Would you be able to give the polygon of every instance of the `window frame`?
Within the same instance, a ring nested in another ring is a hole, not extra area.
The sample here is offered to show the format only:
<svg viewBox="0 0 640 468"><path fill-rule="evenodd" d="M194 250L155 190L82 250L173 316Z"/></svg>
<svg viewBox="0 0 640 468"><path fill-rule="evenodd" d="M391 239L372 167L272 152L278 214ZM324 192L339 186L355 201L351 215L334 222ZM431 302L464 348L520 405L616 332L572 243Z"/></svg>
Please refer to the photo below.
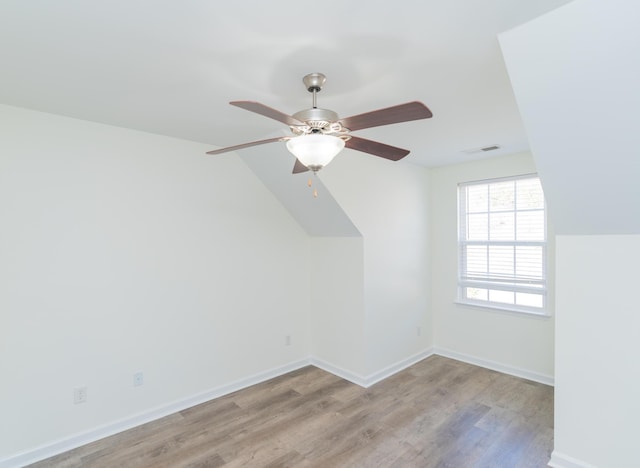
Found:
<svg viewBox="0 0 640 468"><path fill-rule="evenodd" d="M548 294L548 249L549 241L546 200L543 201L543 240L492 240L490 234L486 240L480 240L468 239L466 230L468 214L474 214L469 209L469 205L466 195L466 189L471 186L487 186L507 182L530 179L539 179L537 172L518 175L461 182L457 184L457 221L458 225L457 244L458 265L457 272L457 292L456 303L471 306L541 316L550 316ZM464 251L468 245L486 246L488 251L491 246L507 246L514 249L513 275L502 281L495 279L489 279L490 272L482 279L480 274L476 279L470 279L466 269ZM526 247L541 247L541 271L539 280L530 278L518 277L515 271L517 263L515 259L516 251L519 246ZM527 293L533 293L540 296L542 301L542 307L516 304L515 296L516 292ZM498 291L508 291L514 293L514 303L490 301L489 290ZM466 293L468 287L474 287L487 290L487 300L469 298ZM505 210L514 214L514 232L517 228L517 213L532 210L537 212L541 209L519 209L515 198L513 210ZM492 212L487 199L487 209L486 213L489 221ZM487 233L491 233L491 226L488 220ZM461 200L464 195L466 200Z"/></svg>

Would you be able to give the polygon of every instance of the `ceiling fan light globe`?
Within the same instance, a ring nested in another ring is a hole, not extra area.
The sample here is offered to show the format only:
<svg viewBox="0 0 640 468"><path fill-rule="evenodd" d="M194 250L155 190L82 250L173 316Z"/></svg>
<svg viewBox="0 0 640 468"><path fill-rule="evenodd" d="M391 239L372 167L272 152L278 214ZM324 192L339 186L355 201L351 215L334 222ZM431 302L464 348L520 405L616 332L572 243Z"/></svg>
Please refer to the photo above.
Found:
<svg viewBox="0 0 640 468"><path fill-rule="evenodd" d="M333 159L345 146L345 141L341 138L332 135L316 134L309 134L296 137L288 140L286 145L288 150L304 165L312 171L317 171L330 163Z"/></svg>

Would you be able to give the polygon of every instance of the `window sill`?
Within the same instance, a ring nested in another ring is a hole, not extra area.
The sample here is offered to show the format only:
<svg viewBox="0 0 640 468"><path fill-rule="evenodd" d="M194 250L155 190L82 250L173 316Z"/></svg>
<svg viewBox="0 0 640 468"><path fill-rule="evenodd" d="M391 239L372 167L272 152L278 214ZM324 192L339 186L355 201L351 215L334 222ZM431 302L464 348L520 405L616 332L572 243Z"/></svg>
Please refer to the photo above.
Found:
<svg viewBox="0 0 640 468"><path fill-rule="evenodd" d="M494 303L489 304L457 299L453 303L467 307L508 313L540 318L551 318L551 313L547 310L543 310L537 311L529 309L519 308L516 306L493 304Z"/></svg>

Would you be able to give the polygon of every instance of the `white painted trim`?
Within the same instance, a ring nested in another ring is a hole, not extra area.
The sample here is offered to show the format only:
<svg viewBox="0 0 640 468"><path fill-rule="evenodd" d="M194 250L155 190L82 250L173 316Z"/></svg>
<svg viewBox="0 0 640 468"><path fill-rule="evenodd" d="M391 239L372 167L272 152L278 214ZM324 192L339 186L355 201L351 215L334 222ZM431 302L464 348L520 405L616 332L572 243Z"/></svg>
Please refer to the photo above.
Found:
<svg viewBox="0 0 640 468"><path fill-rule="evenodd" d="M416 354L369 375L365 380L365 387L368 387L389 377L434 354L434 348L428 348Z"/></svg>
<svg viewBox="0 0 640 468"><path fill-rule="evenodd" d="M554 450L552 453L551 459L548 464L548 466L556 468L598 468L594 465L592 465L569 456Z"/></svg>
<svg viewBox="0 0 640 468"><path fill-rule="evenodd" d="M434 354L433 348L429 348L367 376L356 374L326 361L314 357L310 357L310 364L360 386L366 388L389 377L414 364Z"/></svg>
<svg viewBox="0 0 640 468"><path fill-rule="evenodd" d="M367 387L366 382L366 377L352 372L323 360L315 357L310 357L309 360L310 364L316 367L353 383L362 387Z"/></svg>
<svg viewBox="0 0 640 468"><path fill-rule="evenodd" d="M478 301L476 302L466 299L456 298L453 302L458 305L469 308L481 309L482 310L503 313L508 315L515 314L534 319L548 319L553 317L547 307L539 309L535 309L517 308L516 306L502 305L487 301L482 302Z"/></svg>
<svg viewBox="0 0 640 468"><path fill-rule="evenodd" d="M149 422L265 381L309 365L313 365L362 387L367 388L397 373L418 362L435 354L546 384L553 385L553 377L543 375L437 347L427 349L366 376L360 375L312 356L220 386L204 392L151 409L114 422L103 425L82 433L58 440L25 452L0 460L0 468L12 468L24 466ZM565 462L572 459L554 452L557 465L551 465L560 468L594 468L590 465L582 464L572 465Z"/></svg>
<svg viewBox="0 0 640 468"><path fill-rule="evenodd" d="M435 347L434 354L464 362L482 367L518 377L552 386L554 386L554 377L549 375L543 374L528 370L484 359L450 350L445 348Z"/></svg>
<svg viewBox="0 0 640 468"><path fill-rule="evenodd" d="M0 460L0 468L10 468L21 467L53 456L109 436L155 420L225 395L271 379L311 364L309 359L303 359L273 369L258 373L206 391L127 417L63 439L58 440L25 452Z"/></svg>

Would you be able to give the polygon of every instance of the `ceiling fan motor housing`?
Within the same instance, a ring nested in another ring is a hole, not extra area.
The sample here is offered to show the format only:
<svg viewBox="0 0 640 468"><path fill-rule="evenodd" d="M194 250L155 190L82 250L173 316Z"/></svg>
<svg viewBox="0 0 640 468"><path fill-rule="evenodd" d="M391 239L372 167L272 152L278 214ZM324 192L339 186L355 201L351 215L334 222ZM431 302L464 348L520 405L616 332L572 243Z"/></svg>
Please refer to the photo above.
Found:
<svg viewBox="0 0 640 468"><path fill-rule="evenodd" d="M293 114L293 117L298 120L307 124L311 129L322 129L328 127L332 122L336 122L338 119L338 114L331 110L315 108L310 108Z"/></svg>
<svg viewBox="0 0 640 468"><path fill-rule="evenodd" d="M300 111L292 116L255 101L232 101L230 104L281 122L289 126L294 137L277 137L209 151L207 154L217 154L278 141L287 141L287 148L297 157L293 173L303 172L309 169L316 171L323 167L344 147L394 161L398 160L409 154L408 150L384 144L364 138L352 136L351 131L433 117L431 112L422 102L414 101L340 119L335 111L317 108L316 96L326 82L326 77L321 73L310 73L303 78L303 83L312 96L312 108ZM306 151L315 153L315 159L307 159L306 163L299 157ZM327 159L318 160L318 152Z"/></svg>

